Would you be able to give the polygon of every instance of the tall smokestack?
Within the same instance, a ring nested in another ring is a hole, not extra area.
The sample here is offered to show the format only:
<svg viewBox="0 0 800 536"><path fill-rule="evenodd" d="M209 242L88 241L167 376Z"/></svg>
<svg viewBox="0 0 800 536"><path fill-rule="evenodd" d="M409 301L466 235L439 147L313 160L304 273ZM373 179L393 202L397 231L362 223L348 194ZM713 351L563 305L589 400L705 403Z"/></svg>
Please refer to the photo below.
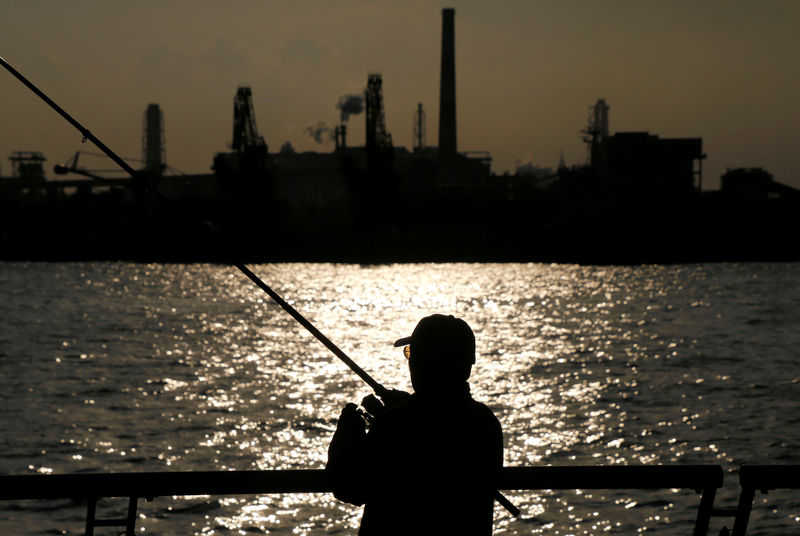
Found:
<svg viewBox="0 0 800 536"><path fill-rule="evenodd" d="M445 156L454 155L456 151L456 103L455 80L455 56L454 17L455 9L445 7L442 11L442 38L439 125L439 154Z"/></svg>

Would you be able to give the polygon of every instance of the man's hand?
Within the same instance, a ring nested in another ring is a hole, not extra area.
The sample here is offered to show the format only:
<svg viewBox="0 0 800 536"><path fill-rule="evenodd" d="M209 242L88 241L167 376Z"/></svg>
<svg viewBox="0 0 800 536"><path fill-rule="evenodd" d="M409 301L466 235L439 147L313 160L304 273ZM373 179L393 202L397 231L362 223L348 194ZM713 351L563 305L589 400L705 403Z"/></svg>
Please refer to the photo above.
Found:
<svg viewBox="0 0 800 536"><path fill-rule="evenodd" d="M361 412L355 403L347 403L343 409L340 415L337 427L337 432L344 436L349 438L362 439L365 435L366 422L362 416Z"/></svg>
<svg viewBox="0 0 800 536"><path fill-rule="evenodd" d="M376 417L387 410L391 409L406 402L411 395L404 391L394 389L386 391L380 400L374 395L369 395L362 399L361 405L372 417Z"/></svg>
<svg viewBox="0 0 800 536"><path fill-rule="evenodd" d="M333 483L334 496L341 500L359 505L363 504L365 500L363 481L363 466L365 459L364 444L366 440L366 423L362 415L362 411L354 403L348 403L343 409L339 418L336 431L329 446L326 467L327 472Z"/></svg>

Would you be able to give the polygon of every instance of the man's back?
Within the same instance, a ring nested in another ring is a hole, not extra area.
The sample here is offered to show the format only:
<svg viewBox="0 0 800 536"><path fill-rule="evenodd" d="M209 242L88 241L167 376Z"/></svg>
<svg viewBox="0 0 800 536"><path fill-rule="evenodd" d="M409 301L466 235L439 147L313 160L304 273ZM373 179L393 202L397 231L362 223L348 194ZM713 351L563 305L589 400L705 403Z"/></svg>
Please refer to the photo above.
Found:
<svg viewBox="0 0 800 536"><path fill-rule="evenodd" d="M475 401L469 395L468 386L464 383L464 392L449 397L412 395L409 401L377 417L364 443L363 462L349 480L361 489L353 490L358 498L366 504L360 532L361 536L393 534L491 534L494 490L497 476L502 465L502 434L499 422L486 406Z"/></svg>
<svg viewBox="0 0 800 536"><path fill-rule="evenodd" d="M404 534L442 535L449 534L488 536L492 532L493 502L497 480L503 461L503 442L500 424L489 408L471 399L468 381L476 354L475 336L466 322L451 315L434 314L420 319L411 336L395 340L394 346L403 348L415 394L381 390L382 403L370 395L361 402L376 418L368 434L354 403L345 406L329 448L328 468L336 498L356 504L366 504L360 531L361 536Z"/></svg>

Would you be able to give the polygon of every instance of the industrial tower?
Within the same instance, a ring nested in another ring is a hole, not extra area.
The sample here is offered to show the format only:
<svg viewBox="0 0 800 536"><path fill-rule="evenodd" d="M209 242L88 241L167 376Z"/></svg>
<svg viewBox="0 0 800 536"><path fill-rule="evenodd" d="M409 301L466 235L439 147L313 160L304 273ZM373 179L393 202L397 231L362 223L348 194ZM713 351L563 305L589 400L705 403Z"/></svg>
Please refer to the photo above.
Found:
<svg viewBox="0 0 800 536"><path fill-rule="evenodd" d="M425 114L422 103L418 103L418 107L415 113L413 129L414 143L414 151L422 151L424 148L426 143L425 134Z"/></svg>
<svg viewBox="0 0 800 536"><path fill-rule="evenodd" d="M609 135L609 131L608 114L609 108L604 99L599 99L595 105L590 107L590 111L588 121L588 127L582 132L587 135L583 139L589 146L589 164L594 167L603 164L600 162L601 150L601 145L605 142Z"/></svg>
<svg viewBox="0 0 800 536"><path fill-rule="evenodd" d="M266 144L263 138L258 133L256 125L256 120L252 100L252 95L250 87L238 87L234 102L234 116L232 149L241 154L256 149L264 148L263 150L266 154Z"/></svg>
<svg viewBox="0 0 800 536"><path fill-rule="evenodd" d="M231 192L236 193L248 192L247 196L258 192L264 185L262 179L266 176L267 162L267 146L263 138L258 134L250 87L243 86L238 88L234 100L233 139L231 144L232 152L228 153L219 153L215 156L212 168L219 177L224 177L225 188L231 188Z"/></svg>
<svg viewBox="0 0 800 536"><path fill-rule="evenodd" d="M335 151L345 150L347 147L346 143L346 139L347 131L345 122L340 124L334 127Z"/></svg>
<svg viewBox="0 0 800 536"><path fill-rule="evenodd" d="M378 73L372 73L368 75L368 84L365 92L366 124L366 141L365 145L368 153L373 153L391 150L392 146L392 141L391 136L386 130L384 118L383 100L382 93L382 76Z"/></svg>
<svg viewBox="0 0 800 536"><path fill-rule="evenodd" d="M37 151L14 151L9 159L12 163L13 169L13 178L19 179L32 182L43 182L45 179L43 164L46 160L42 153Z"/></svg>
<svg viewBox="0 0 800 536"><path fill-rule="evenodd" d="M159 175L161 174L166 164L165 151L165 144L163 116L158 104L149 104L143 115L142 158L144 165L144 170Z"/></svg>

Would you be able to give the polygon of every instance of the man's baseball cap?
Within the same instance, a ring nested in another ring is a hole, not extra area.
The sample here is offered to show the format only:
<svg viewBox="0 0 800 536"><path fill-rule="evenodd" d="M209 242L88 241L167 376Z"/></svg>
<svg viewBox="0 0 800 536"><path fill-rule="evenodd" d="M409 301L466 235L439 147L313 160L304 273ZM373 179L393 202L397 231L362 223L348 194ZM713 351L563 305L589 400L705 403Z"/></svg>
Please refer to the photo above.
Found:
<svg viewBox="0 0 800 536"><path fill-rule="evenodd" d="M412 345L412 351L441 352L469 359L469 363L475 363L475 336L468 324L463 320L450 315L434 314L420 320L410 336L401 338L394 342L394 347Z"/></svg>

